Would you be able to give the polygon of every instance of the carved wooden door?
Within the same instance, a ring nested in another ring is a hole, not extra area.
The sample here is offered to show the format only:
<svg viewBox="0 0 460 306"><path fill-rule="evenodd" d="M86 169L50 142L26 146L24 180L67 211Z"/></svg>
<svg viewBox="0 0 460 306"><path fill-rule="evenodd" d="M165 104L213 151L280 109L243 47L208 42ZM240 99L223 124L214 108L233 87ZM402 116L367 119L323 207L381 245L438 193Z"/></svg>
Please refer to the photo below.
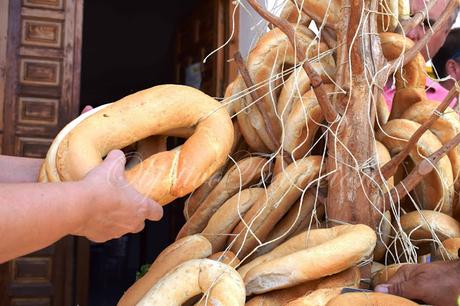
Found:
<svg viewBox="0 0 460 306"><path fill-rule="evenodd" d="M2 154L36 157L44 157L53 138L64 125L77 115L79 106L79 81L82 15L83 0L0 0L0 137ZM0 266L0 305L5 306L52 306L74 305L73 296L73 267L75 263L74 248L74 238L67 237L54 245L38 252L17 259Z"/></svg>
<svg viewBox="0 0 460 306"><path fill-rule="evenodd" d="M233 1L229 0L201 0L193 12L180 26L177 32L176 39L176 82L193 86L198 88L210 95L216 97L222 97L225 89L229 82L235 78L236 74L236 66L232 60L234 54L238 49L238 10L234 15L235 6ZM224 44L231 37L232 29L234 34L232 39L224 48L208 57L206 63L202 61L213 51ZM233 26L233 16L235 22Z"/></svg>

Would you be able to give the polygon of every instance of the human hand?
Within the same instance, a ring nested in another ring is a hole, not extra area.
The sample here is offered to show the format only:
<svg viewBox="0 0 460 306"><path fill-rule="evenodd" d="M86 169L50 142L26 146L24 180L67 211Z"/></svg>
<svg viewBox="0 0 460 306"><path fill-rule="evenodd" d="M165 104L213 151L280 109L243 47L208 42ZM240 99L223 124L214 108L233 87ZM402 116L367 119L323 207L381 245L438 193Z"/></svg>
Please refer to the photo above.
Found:
<svg viewBox="0 0 460 306"><path fill-rule="evenodd" d="M453 306L457 305L457 299L460 294L460 261L450 261L448 262L437 262L425 264L406 265L402 266L390 280L385 284L378 285L374 290L378 292L388 293L415 300L420 300L428 304L436 306Z"/></svg>
<svg viewBox="0 0 460 306"><path fill-rule="evenodd" d="M102 242L119 237L127 233L137 233L143 229L145 219L156 221L162 218L163 210L159 204L137 192L134 188L130 186L124 177L125 155L119 150L115 150L110 152L102 164L91 171L87 175L81 183L90 196L89 200L82 204L82 214L79 228L71 234L84 236L93 241L98 242Z"/></svg>

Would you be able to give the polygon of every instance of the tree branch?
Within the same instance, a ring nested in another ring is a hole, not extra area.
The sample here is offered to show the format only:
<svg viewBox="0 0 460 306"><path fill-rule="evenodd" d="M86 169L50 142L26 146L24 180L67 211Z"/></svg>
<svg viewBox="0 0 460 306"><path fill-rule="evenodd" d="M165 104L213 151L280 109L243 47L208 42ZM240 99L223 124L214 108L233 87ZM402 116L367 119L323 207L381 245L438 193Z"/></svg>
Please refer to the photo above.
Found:
<svg viewBox="0 0 460 306"><path fill-rule="evenodd" d="M274 135L273 128L267 115L267 111L263 109L261 103L257 103L257 101L261 101L261 97L257 89L253 90L249 90L249 93L257 108L261 114L264 120L265 125L267 132L271 139L271 140L276 147L279 149L280 143L276 136ZM245 65L242 57L239 51L234 54L234 58L237 65L239 71L244 81L247 88L249 89L254 88L254 84L248 71Z"/></svg>
<svg viewBox="0 0 460 306"><path fill-rule="evenodd" d="M327 28L323 28L320 33L320 37L326 44L329 48L333 50L336 48L337 44L335 33L331 31L331 30Z"/></svg>

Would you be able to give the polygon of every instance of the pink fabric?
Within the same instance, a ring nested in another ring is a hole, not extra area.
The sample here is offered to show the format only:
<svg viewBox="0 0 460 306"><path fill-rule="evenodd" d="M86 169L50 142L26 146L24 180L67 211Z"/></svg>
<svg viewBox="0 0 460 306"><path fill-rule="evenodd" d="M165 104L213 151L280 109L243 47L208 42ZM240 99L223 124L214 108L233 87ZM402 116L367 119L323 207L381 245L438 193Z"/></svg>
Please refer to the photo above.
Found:
<svg viewBox="0 0 460 306"><path fill-rule="evenodd" d="M428 99L437 101L442 102L445 97L447 96L448 92L444 87L438 83L433 81L427 77L426 80L426 94ZM395 93L395 86L393 85L390 87L385 87L383 93L389 110L391 110L393 98ZM455 99L449 104L453 108L456 104L457 100Z"/></svg>

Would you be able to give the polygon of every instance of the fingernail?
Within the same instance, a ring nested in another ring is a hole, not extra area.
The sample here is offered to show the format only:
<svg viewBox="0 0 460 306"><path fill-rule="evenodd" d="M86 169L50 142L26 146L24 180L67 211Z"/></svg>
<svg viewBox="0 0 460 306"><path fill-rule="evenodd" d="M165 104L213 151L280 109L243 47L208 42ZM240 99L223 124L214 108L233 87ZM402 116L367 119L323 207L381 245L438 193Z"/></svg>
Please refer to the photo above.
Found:
<svg viewBox="0 0 460 306"><path fill-rule="evenodd" d="M390 285L386 284L381 284L383 285L379 285L375 287L374 291L382 293L388 293L389 291L389 289L388 289Z"/></svg>
<svg viewBox="0 0 460 306"><path fill-rule="evenodd" d="M106 157L107 158L113 159L111 158L118 159L125 159L124 153L120 150L116 149L112 150L111 150Z"/></svg>
<svg viewBox="0 0 460 306"><path fill-rule="evenodd" d="M163 216L164 214L164 212L163 207L157 204L156 207L157 205L157 213L160 220Z"/></svg>
<svg viewBox="0 0 460 306"><path fill-rule="evenodd" d="M93 106L87 105L83 108L82 113L84 113L89 111L93 108L91 107Z"/></svg>

